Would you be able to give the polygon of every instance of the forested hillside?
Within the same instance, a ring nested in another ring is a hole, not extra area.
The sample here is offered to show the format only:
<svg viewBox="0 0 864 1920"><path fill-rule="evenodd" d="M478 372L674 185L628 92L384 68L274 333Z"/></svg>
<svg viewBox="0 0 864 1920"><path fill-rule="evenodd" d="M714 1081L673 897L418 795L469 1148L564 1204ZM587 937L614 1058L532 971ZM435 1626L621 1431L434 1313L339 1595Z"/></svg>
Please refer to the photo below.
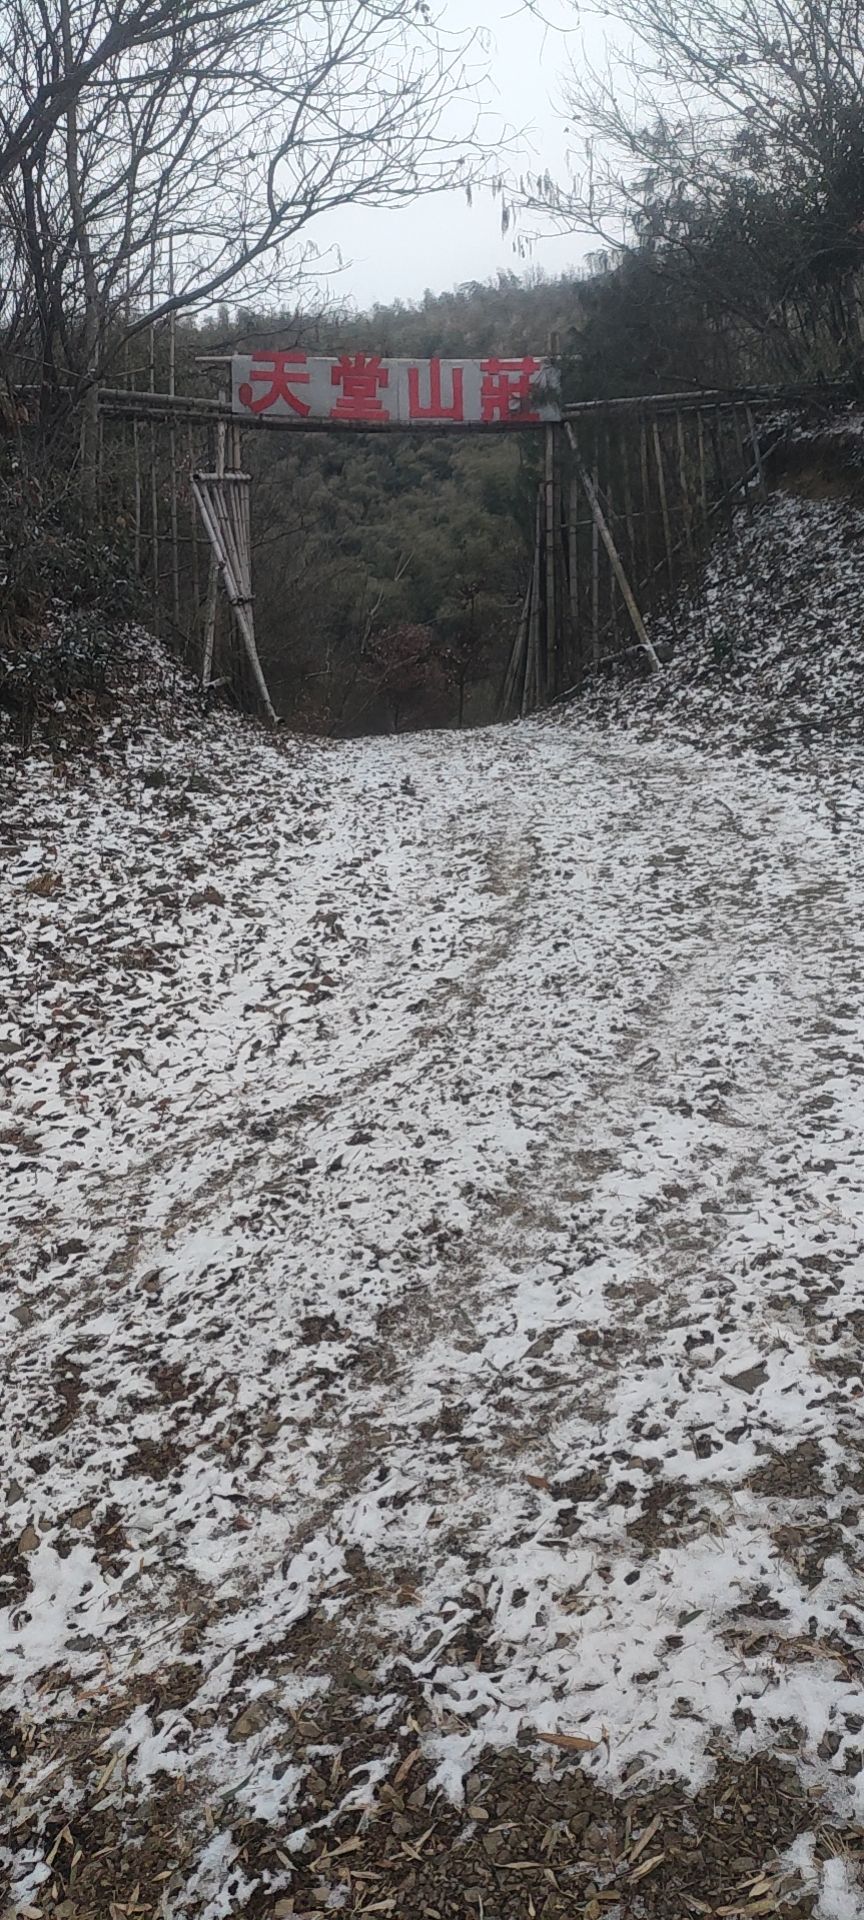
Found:
<svg viewBox="0 0 864 1920"><path fill-rule="evenodd" d="M494 712L530 564L536 482L542 450L536 435L247 435L246 454L255 478L255 571L259 640L278 705L300 723L326 732L491 718ZM311 323L246 312L208 332L205 352L300 344L311 350L372 349L388 356L451 357L546 351L552 335L575 347L580 307L580 282L510 275L491 285L472 285L410 305L374 308L370 314L319 316Z"/></svg>

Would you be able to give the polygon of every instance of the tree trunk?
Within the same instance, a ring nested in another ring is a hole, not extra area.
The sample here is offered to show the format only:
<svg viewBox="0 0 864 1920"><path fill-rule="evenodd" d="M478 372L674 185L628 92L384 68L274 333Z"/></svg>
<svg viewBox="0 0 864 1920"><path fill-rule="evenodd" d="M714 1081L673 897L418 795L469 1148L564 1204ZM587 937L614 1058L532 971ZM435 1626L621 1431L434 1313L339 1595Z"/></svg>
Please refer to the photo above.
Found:
<svg viewBox="0 0 864 1920"><path fill-rule="evenodd" d="M85 518L94 516L97 509L98 422L98 359L100 328L100 301L98 280L84 214L80 177L77 100L74 94L65 116L66 177L75 246L81 266L84 288L84 379L81 424L81 499ZM75 68L68 0L60 0L60 18L65 76L69 76Z"/></svg>

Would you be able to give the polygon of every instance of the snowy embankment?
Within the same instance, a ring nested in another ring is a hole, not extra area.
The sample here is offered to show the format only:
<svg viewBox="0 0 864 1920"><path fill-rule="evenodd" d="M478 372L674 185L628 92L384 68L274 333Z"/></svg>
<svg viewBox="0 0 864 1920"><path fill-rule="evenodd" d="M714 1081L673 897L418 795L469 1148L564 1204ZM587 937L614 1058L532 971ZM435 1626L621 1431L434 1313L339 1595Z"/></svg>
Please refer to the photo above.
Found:
<svg viewBox="0 0 864 1920"><path fill-rule="evenodd" d="M676 740L712 738L734 752L749 744L763 753L779 753L820 778L833 741L864 742L864 569L864 417L853 425L841 418L836 435L798 444L799 467L789 478L792 489L774 492L767 508L737 513L731 528L719 535L706 569L670 612L652 622L653 638L675 648L668 671L640 687L600 688L595 704L601 714L630 729L652 727L659 716L674 724Z"/></svg>
<svg viewBox="0 0 864 1920"><path fill-rule="evenodd" d="M409 1890L375 1907L375 1873L353 1875L364 1818L405 1787L468 1802L456 1828L482 1831L478 1768L517 1745L540 1775L564 1764L600 1791L705 1784L724 1755L781 1754L801 1801L786 1869L826 1916L862 1912L845 1860L814 1867L812 1829L861 1821L864 1165L864 929L858 748L833 751L826 786L779 764L694 751L656 711L651 740L612 733L575 713L506 729L324 747L268 741L222 716L118 740L62 777L38 758L12 772L2 819L5 995L1 1040L5 1393L0 1717L8 1769L12 1911L106 1913L212 1916L330 1906L407 1915L466 1910L416 1891L431 1842L420 1797ZM645 1825L635 1912L698 1912L708 1870L696 1860L693 1899ZM580 1847L559 1867L566 1904L534 1909L563 1915L579 1887ZM668 1870L667 1906L643 1904Z"/></svg>

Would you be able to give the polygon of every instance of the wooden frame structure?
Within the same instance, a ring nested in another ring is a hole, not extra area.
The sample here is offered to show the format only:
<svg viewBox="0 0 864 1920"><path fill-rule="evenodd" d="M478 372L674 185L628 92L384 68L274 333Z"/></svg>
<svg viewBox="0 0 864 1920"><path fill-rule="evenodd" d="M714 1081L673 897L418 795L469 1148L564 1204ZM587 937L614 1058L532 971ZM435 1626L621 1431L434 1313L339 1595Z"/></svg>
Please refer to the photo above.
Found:
<svg viewBox="0 0 864 1920"><path fill-rule="evenodd" d="M499 702L502 717L529 713L570 692L614 658L636 651L654 673L662 666L645 618L660 605L671 613L680 587L694 581L719 517L741 508L751 514L766 495L766 458L786 430L790 413L814 407L827 413L855 396L846 382L833 385L684 392L585 402L564 407L560 423L538 426L543 448L534 519L533 560ZM204 621L200 679L205 690L213 684L220 579L257 700L271 723L277 720L257 650L253 608L250 475L241 467L241 427L227 399L176 394L172 352L168 392L156 392L152 355L148 387L103 389L100 393L100 471L109 484L103 422L125 422L132 432L134 552L137 571L151 574L156 627L167 619L181 633L181 597L192 601L192 625ZM203 607L198 527L203 530L209 562ZM284 421L243 419L242 430L284 430ZM163 480L159 476L160 428L169 457ZM191 560L181 587L180 549L186 543ZM226 369L222 357L203 364Z"/></svg>
<svg viewBox="0 0 864 1920"><path fill-rule="evenodd" d="M720 520L741 508L752 514L767 496L766 461L799 409L814 407L830 411L853 396L846 385L829 390L823 387L696 392L584 402L565 407L557 454L563 471L552 512L548 508L548 469L539 487L531 574L503 684L500 706L501 717L526 713L577 690L585 679L626 654L641 655L651 673L662 669L663 661L650 637L648 616L664 609L674 625L676 600L681 588L695 592L704 559Z"/></svg>

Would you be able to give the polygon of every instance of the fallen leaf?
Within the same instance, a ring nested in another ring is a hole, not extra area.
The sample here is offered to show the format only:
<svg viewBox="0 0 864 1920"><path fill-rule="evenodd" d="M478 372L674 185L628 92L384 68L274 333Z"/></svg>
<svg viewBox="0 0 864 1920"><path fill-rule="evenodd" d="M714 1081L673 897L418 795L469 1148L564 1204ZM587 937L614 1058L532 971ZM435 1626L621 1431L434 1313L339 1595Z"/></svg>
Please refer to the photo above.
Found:
<svg viewBox="0 0 864 1920"><path fill-rule="evenodd" d="M421 1754L421 1750L418 1746L410 1752L402 1761L393 1777L392 1785L396 1788L400 1787Z"/></svg>
<svg viewBox="0 0 864 1920"><path fill-rule="evenodd" d="M665 1849L659 1853L642 1862L629 1876L631 1883L645 1877L657 1867L666 1857Z"/></svg>
<svg viewBox="0 0 864 1920"><path fill-rule="evenodd" d="M629 1856L631 1867L636 1861L646 1849L661 1825L662 1815L657 1815L641 1834L635 1844Z"/></svg>
<svg viewBox="0 0 864 1920"><path fill-rule="evenodd" d="M225 906L225 899L220 890L209 884L200 891L192 894L189 899L189 906L194 908L205 904L219 906Z"/></svg>
<svg viewBox="0 0 864 1920"><path fill-rule="evenodd" d="M600 1740L594 1740L584 1736L559 1733L551 1733L541 1732L536 1736L540 1741L564 1750L573 1751L594 1751L601 1745Z"/></svg>

